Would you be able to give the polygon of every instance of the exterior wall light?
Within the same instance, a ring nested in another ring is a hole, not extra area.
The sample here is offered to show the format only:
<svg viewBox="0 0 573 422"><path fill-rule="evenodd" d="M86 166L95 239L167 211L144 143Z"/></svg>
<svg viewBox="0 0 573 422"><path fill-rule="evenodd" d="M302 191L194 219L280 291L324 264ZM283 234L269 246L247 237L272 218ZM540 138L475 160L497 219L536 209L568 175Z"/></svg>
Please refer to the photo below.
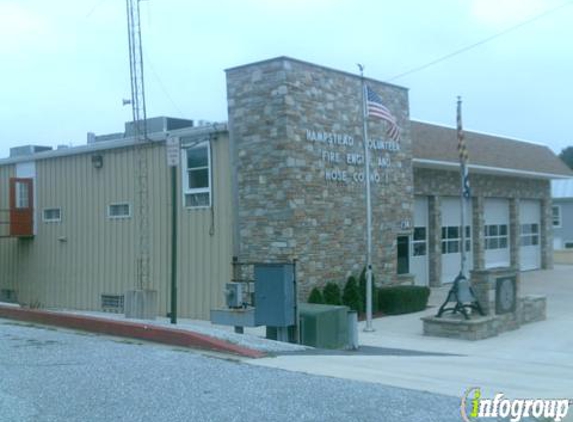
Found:
<svg viewBox="0 0 573 422"><path fill-rule="evenodd" d="M103 167L103 156L101 155L93 155L91 158L92 164L94 168L99 169Z"/></svg>

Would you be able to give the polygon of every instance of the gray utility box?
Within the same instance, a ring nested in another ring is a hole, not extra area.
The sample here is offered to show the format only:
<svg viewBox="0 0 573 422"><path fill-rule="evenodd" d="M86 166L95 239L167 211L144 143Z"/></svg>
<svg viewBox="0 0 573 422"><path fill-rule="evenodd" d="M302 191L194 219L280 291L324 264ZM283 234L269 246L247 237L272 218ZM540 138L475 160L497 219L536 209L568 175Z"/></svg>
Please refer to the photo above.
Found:
<svg viewBox="0 0 573 422"><path fill-rule="evenodd" d="M255 293L255 324L277 327L287 327L295 324L296 303L294 269L293 264L254 264Z"/></svg>
<svg viewBox="0 0 573 422"><path fill-rule="evenodd" d="M341 349L349 347L354 348L357 340L349 339L349 317L348 319L349 308L345 306L340 306L316 304L301 303L299 307L300 317L300 336L302 344L318 348L337 349Z"/></svg>

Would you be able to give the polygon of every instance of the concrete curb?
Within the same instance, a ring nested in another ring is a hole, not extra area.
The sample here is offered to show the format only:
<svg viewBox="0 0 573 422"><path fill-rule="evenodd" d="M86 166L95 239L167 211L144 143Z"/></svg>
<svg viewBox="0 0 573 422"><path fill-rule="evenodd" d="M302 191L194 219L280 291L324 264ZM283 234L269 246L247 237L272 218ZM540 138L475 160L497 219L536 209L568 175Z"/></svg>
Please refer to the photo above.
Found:
<svg viewBox="0 0 573 422"><path fill-rule="evenodd" d="M163 327L141 323L112 320L88 316L67 314L53 311L35 310L0 305L0 317L16 320L56 326L121 337L125 337L166 344L233 354L250 358L259 358L267 356L264 352L240 346L202 334L189 331Z"/></svg>

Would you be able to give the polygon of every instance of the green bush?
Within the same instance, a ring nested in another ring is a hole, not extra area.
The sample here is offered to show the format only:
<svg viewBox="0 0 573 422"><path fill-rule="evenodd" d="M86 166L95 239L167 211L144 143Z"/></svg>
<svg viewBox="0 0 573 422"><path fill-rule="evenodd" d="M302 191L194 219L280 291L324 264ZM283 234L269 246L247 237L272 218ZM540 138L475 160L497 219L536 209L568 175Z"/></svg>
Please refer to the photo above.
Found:
<svg viewBox="0 0 573 422"><path fill-rule="evenodd" d="M323 292L324 304L335 305L341 305L341 293L338 284L330 282L325 285Z"/></svg>
<svg viewBox="0 0 573 422"><path fill-rule="evenodd" d="M366 298L367 294L366 289L367 289L366 282L366 268L364 267L359 277L360 302L362 305L362 312L366 312ZM375 279L374 272L372 272L372 312L374 313L380 310L378 302L378 292L377 294L378 289L375 283Z"/></svg>
<svg viewBox="0 0 573 422"><path fill-rule="evenodd" d="M311 292L308 299L308 303L319 304L324 304L324 299L322 294L319 288L315 287L311 290Z"/></svg>
<svg viewBox="0 0 573 422"><path fill-rule="evenodd" d="M426 309L427 304L430 293L430 289L428 287L420 286L411 286L398 286L386 287L379 289L378 296L379 310L388 315L395 315L416 312Z"/></svg>
<svg viewBox="0 0 573 422"><path fill-rule="evenodd" d="M349 307L352 310L354 310L360 313L364 312L361 299L360 291L357 280L354 276L350 276L347 281L343 290L342 299L342 304Z"/></svg>

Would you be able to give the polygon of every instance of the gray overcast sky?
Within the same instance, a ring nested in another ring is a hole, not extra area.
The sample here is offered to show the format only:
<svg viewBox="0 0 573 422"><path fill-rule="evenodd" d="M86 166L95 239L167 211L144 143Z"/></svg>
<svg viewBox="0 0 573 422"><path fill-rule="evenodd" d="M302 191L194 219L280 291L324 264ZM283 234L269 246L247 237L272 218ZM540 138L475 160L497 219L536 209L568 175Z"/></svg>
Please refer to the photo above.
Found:
<svg viewBox="0 0 573 422"><path fill-rule="evenodd" d="M357 61L366 64L366 76L382 81L477 42L567 2L563 0L304 0L222 0L200 1L178 0L146 0L141 3L148 114L218 121L227 120L224 68L283 55L354 73ZM7 157L9 147L27 144L52 145L85 143L88 130L100 134L120 131L131 115L130 106L122 106L121 100L130 96L125 0L0 0L0 96L0 157ZM426 69L392 81L410 89L411 118L454 126L456 95L464 97L464 128L547 144L556 152L573 143L571 132L573 87L573 58L570 45L573 39L573 1L568 6L496 39Z"/></svg>

